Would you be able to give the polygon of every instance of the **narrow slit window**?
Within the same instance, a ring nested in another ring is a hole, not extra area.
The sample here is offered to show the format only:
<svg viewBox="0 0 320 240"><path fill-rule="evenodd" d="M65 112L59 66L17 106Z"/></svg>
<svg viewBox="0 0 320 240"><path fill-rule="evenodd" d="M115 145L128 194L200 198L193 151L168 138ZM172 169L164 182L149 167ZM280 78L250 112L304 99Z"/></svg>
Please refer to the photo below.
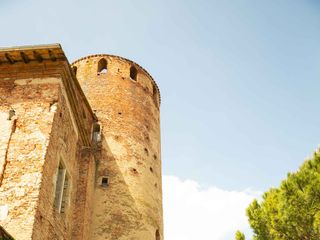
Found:
<svg viewBox="0 0 320 240"><path fill-rule="evenodd" d="M67 203L68 199L67 197L69 182L68 176L66 173L65 178L65 179L63 187L63 192L62 196L61 205L60 213L65 213Z"/></svg>
<svg viewBox="0 0 320 240"><path fill-rule="evenodd" d="M100 142L101 140L101 128L99 124L98 123L94 123L93 126L92 134L92 138L94 142Z"/></svg>
<svg viewBox="0 0 320 240"><path fill-rule="evenodd" d="M98 65L98 69L97 71L98 75L102 74L106 74L107 72L107 60L103 58L99 60Z"/></svg>
<svg viewBox="0 0 320 240"><path fill-rule="evenodd" d="M156 96L157 94L157 90L155 86L153 84L153 96Z"/></svg>
<svg viewBox="0 0 320 240"><path fill-rule="evenodd" d="M107 177L103 177L101 181L101 186L105 188L106 187L108 186L109 182L108 178Z"/></svg>
<svg viewBox="0 0 320 240"><path fill-rule="evenodd" d="M68 196L69 180L66 169L62 163L60 162L57 175L56 187L55 196L55 208L58 213L64 213L66 209L66 205L68 200Z"/></svg>
<svg viewBox="0 0 320 240"><path fill-rule="evenodd" d="M159 97L158 99L158 93L157 89L153 84L153 99L156 106L158 107L158 101Z"/></svg>
<svg viewBox="0 0 320 240"><path fill-rule="evenodd" d="M156 240L160 240L160 235L159 230L156 230L155 237Z"/></svg>
<svg viewBox="0 0 320 240"><path fill-rule="evenodd" d="M136 81L137 79L137 69L133 66L131 66L130 71L130 77L131 79Z"/></svg>

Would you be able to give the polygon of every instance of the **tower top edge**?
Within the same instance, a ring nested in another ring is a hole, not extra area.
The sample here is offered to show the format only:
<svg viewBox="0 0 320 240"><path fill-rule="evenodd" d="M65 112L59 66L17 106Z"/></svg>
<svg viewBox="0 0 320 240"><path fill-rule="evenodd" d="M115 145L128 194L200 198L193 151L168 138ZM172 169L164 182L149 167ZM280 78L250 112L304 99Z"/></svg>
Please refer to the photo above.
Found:
<svg viewBox="0 0 320 240"><path fill-rule="evenodd" d="M131 63L131 64L136 66L142 70L151 80L155 86L159 94L159 100L161 104L161 98L160 89L157 83L148 71L142 67L142 66L135 62L131 60L120 56L109 54L92 54L94 55L89 55L78 59L71 63L71 66L77 63L87 59L98 57L110 57L124 61Z"/></svg>

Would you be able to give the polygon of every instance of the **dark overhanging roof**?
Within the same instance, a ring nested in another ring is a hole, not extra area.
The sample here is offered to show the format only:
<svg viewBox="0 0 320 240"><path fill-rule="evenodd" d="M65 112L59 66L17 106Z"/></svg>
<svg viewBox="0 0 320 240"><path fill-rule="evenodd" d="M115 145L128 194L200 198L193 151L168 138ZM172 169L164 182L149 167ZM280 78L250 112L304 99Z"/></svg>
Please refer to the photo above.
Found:
<svg viewBox="0 0 320 240"><path fill-rule="evenodd" d="M4 48L0 48L0 64L14 64L18 62L22 62L27 63L35 61L38 62L48 61L67 60L65 55L60 44L49 44L47 45L22 46Z"/></svg>

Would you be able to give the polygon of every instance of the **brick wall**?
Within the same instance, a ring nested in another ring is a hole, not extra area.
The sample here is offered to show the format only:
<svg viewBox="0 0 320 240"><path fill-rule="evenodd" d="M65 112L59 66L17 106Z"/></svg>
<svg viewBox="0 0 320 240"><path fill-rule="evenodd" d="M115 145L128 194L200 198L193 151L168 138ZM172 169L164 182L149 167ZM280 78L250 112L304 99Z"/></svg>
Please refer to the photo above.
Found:
<svg viewBox="0 0 320 240"><path fill-rule="evenodd" d="M95 182L96 158L99 154L96 145L92 144L92 126L96 119L68 63L60 46L56 45L4 49L0 51L0 211L0 224L17 239L21 240L28 239L39 240L50 239L71 239L80 240L89 239ZM55 204L57 179L59 164L62 163L68 177L68 185L63 185L67 194L63 195L64 211L60 213Z"/></svg>
<svg viewBox="0 0 320 240"><path fill-rule="evenodd" d="M54 113L50 111L50 104L57 100L59 85L55 84L31 85L16 85L13 81L7 82L0 81L0 110L3 114L8 113L11 108L15 110L16 125L14 130L11 134L10 142L7 147L6 162L0 189L0 207L8 210L7 214L0 220L0 224L15 238L20 240L31 239L32 232L39 192L43 166L45 160L46 150L49 140ZM10 134L5 131L4 135L8 136ZM7 129L11 127L6 126Z"/></svg>
<svg viewBox="0 0 320 240"><path fill-rule="evenodd" d="M131 239L144 239L149 240L156 239L156 232L158 228L163 240L162 199L161 170L160 141L159 93L155 84L149 75L139 66L127 60L113 56L101 55L95 55L77 61L72 65L77 67L77 77L91 105L95 110L102 127L102 150L97 167L96 187L94 194L94 209L91 239L101 240L108 239L120 240ZM106 73L97 74L98 64L103 57L107 62L107 69ZM136 80L130 79L130 66L135 66L138 74ZM102 186L102 177L107 177L109 182L108 186Z"/></svg>

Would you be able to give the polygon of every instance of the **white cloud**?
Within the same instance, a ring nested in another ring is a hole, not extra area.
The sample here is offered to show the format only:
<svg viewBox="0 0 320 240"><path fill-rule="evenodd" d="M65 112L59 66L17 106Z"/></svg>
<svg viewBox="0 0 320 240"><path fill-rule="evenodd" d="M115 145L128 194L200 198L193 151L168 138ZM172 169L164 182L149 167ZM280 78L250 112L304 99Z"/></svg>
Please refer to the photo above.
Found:
<svg viewBox="0 0 320 240"><path fill-rule="evenodd" d="M167 240L227 240L234 239L234 234L237 229L247 232L249 228L247 218L245 214L245 210L252 200L260 195L260 193L247 190L243 191L228 191L214 187L210 187L202 190L197 182L190 180L183 181L177 177L171 176L164 176L163 181L164 224L165 238Z"/></svg>

